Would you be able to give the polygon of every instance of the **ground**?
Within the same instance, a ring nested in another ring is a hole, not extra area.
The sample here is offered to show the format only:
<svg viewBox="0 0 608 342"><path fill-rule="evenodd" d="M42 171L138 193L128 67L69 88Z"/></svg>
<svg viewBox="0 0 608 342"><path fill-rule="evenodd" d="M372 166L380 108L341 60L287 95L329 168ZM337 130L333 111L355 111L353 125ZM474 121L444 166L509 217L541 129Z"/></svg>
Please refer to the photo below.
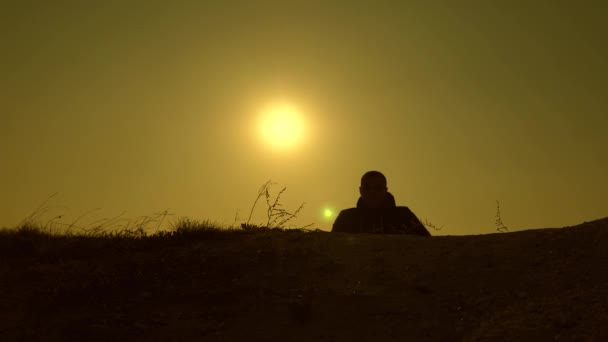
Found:
<svg viewBox="0 0 608 342"><path fill-rule="evenodd" d="M141 239L45 237L30 233L0 235L0 341L60 341L77 340L98 341L411 341L608 341L608 222L607 218L570 227L482 235L431 237L333 234L322 232L285 232L210 234Z"/></svg>

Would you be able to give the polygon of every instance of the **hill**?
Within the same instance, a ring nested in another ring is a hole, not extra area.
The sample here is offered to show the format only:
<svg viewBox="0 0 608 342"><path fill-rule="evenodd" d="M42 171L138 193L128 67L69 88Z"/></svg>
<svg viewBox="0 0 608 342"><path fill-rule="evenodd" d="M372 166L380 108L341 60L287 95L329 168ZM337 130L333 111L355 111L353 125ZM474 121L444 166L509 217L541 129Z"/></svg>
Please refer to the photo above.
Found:
<svg viewBox="0 0 608 342"><path fill-rule="evenodd" d="M570 227L468 236L423 237L399 235L355 235L318 232L204 232L151 237L73 237L51 236L29 231L0 233L0 341L128 340L133 341L389 341L464 341L565 340L608 341L608 218Z"/></svg>

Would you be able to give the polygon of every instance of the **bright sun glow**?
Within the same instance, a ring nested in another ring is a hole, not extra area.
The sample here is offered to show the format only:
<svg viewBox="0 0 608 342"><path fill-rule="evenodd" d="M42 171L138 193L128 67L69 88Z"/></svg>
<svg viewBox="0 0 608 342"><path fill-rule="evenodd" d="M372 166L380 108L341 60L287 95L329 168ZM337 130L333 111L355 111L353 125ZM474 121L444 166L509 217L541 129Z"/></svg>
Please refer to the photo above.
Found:
<svg viewBox="0 0 608 342"><path fill-rule="evenodd" d="M283 103L267 107L262 113L259 125L259 130L264 141L271 147L281 149L291 148L301 143L304 133L304 126L301 115L297 108L289 104Z"/></svg>

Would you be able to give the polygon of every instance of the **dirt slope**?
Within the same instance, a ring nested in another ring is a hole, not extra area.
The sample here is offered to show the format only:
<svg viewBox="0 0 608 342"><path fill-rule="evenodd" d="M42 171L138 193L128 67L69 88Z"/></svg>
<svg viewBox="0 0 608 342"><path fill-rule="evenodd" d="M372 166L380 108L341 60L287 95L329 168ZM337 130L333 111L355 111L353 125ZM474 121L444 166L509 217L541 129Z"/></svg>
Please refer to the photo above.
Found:
<svg viewBox="0 0 608 342"><path fill-rule="evenodd" d="M220 234L179 238L133 240L125 239L46 238L37 236L0 234L0 341L35 340L63 341L72 340L103 341L115 340L156 341L495 341L548 341L557 340L608 341L608 222L607 218L573 227L471 236L433 237L362 235L284 232L247 234Z"/></svg>

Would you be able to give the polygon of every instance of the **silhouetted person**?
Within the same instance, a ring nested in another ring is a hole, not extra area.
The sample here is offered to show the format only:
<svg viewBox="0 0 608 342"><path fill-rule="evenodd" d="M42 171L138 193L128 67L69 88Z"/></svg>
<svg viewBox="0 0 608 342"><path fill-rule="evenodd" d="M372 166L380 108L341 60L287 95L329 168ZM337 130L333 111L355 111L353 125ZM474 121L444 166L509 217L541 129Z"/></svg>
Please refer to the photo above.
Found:
<svg viewBox="0 0 608 342"><path fill-rule="evenodd" d="M343 210L340 212L333 225L332 232L363 233L384 233L409 234L427 236L431 235L420 221L408 207L402 206L398 207L392 194L388 192L386 177L380 171L369 171L363 175L359 189L361 197L357 200L357 207Z"/></svg>

